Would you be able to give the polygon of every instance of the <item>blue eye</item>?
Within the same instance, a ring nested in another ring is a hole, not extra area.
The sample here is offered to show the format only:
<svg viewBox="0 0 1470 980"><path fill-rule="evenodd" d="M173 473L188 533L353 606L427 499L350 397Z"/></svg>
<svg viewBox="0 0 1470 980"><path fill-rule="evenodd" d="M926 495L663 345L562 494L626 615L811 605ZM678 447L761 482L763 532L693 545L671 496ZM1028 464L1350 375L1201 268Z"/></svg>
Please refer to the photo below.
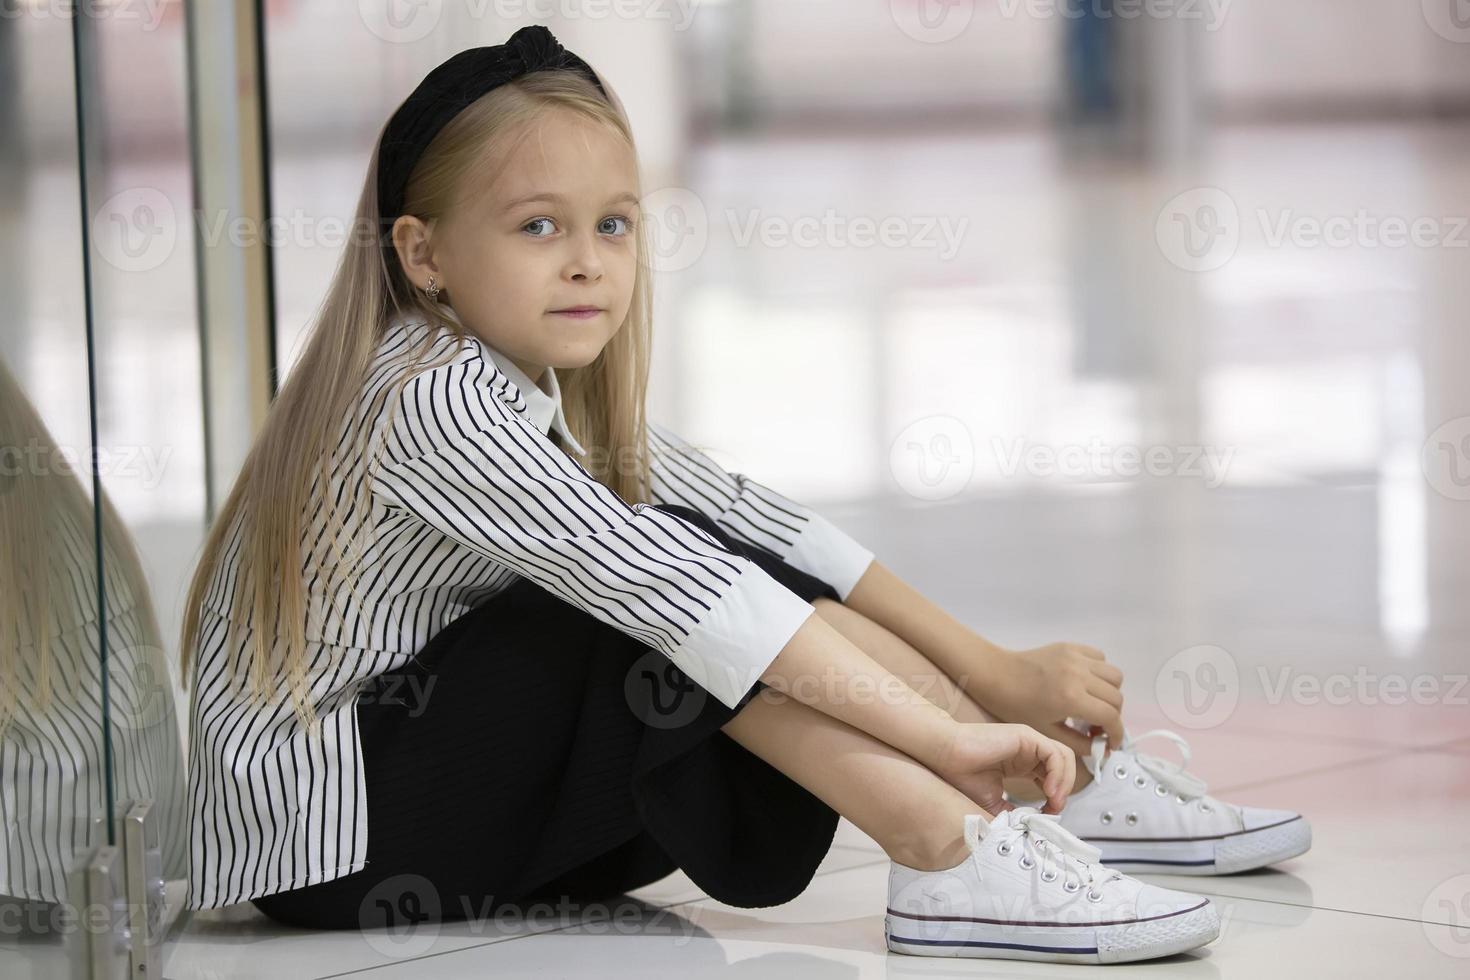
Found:
<svg viewBox="0 0 1470 980"><path fill-rule="evenodd" d="M630 234L634 223L629 217L621 215L607 216L599 224L599 231L604 234L608 234L620 236ZM552 233L540 234L530 230L535 226L544 223L549 225L554 223L551 218L539 217L529 221L521 227L521 231L530 233L534 237L548 237ZM609 222L622 222L625 227L621 230L607 228Z"/></svg>

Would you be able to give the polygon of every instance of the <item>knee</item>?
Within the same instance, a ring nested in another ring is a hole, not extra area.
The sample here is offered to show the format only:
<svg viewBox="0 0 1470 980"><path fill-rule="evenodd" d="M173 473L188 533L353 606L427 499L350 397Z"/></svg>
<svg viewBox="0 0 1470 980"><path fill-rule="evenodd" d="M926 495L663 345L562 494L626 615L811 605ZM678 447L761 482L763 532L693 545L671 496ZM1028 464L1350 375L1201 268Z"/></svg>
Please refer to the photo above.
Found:
<svg viewBox="0 0 1470 980"><path fill-rule="evenodd" d="M818 614L828 621L834 621L843 614L839 611L845 609L843 604L826 596L818 596L810 602Z"/></svg>

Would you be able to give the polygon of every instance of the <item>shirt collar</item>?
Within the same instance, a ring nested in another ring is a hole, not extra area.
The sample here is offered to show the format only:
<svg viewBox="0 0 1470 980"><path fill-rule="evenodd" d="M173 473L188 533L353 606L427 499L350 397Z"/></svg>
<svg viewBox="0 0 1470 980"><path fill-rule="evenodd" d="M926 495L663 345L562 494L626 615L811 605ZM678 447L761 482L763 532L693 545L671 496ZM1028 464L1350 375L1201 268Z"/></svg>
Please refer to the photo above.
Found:
<svg viewBox="0 0 1470 980"><path fill-rule="evenodd" d="M572 436L564 415L559 384L554 368L548 367L544 370L545 389L535 383L506 356L466 329L465 333L493 362L504 377L504 382L494 385L495 394L515 411L526 417L545 435L551 428L555 428L565 444L579 455L587 455L585 448ZM422 319L413 320L401 314L394 317L394 325L401 328L426 325ZM460 322L453 312L446 309L448 318Z"/></svg>
<svg viewBox="0 0 1470 980"><path fill-rule="evenodd" d="M544 435L553 426L565 443L579 455L586 455L586 451L571 434L564 415L559 384L554 368L547 366L543 373L546 389L536 384L505 355L481 340L481 345L499 369L511 379L524 398L526 414Z"/></svg>

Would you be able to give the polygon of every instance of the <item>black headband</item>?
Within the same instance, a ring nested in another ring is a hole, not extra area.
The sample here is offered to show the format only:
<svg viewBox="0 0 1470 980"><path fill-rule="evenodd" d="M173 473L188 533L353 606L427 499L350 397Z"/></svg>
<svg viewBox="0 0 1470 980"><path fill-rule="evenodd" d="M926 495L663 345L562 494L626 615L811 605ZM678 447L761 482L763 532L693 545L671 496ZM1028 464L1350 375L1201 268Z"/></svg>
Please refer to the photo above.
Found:
<svg viewBox="0 0 1470 980"><path fill-rule="evenodd" d="M413 168L426 146L451 119L483 94L523 74L544 70L569 70L579 72L592 81L606 97L606 91L587 62L563 47L544 25L529 25L514 32L504 44L472 48L459 52L431 70L392 115L382 135L378 152L377 171L378 209L385 233L402 211L404 190Z"/></svg>

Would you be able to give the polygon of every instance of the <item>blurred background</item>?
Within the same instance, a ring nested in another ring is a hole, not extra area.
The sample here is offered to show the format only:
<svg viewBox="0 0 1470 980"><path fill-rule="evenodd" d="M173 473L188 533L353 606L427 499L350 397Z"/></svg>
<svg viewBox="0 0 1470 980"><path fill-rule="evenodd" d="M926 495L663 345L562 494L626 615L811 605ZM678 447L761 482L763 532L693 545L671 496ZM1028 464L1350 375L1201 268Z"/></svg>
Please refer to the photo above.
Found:
<svg viewBox="0 0 1470 980"><path fill-rule="evenodd" d="M1418 975L1452 975L1470 953L1470 844L1454 828L1470 792L1470 384L1470 4L1457 0L523 0L6 1L0 11L0 479L0 676L14 720L1 732L0 975L47 977L123 962L99 935L57 924L68 895L128 894L121 849L128 833L151 834L152 918L135 919L161 976L317 976L414 969L369 943L307 948L282 941L251 907L180 917L187 693L176 680L181 602L204 536L334 271L379 127L425 73L450 55L541 22L609 79L632 116L659 253L651 411L731 467L822 510L916 587L987 638L1016 649L1066 639L1096 645L1125 670L1129 730L1166 727L1189 736L1198 773L1263 805L1306 809L1319 830L1309 869L1233 882L1238 944L1190 968L1268 964L1266 936L1321 966L1337 935L1372 933L1386 969L1412 958ZM866 931L866 960L836 942L808 963L893 970ZM1420 832L1406 848L1376 843L1407 806ZM540 938L547 963L579 961Z"/></svg>

